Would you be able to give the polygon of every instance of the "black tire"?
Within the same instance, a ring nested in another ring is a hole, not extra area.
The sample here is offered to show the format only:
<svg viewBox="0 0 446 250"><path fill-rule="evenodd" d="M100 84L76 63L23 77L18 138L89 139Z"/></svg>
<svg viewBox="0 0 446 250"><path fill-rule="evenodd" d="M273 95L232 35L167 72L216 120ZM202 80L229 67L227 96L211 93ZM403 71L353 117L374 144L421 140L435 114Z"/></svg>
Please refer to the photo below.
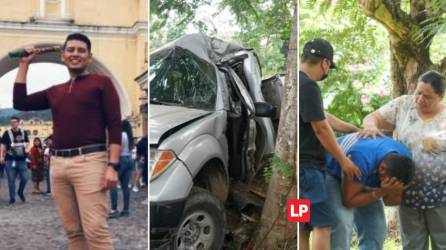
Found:
<svg viewBox="0 0 446 250"><path fill-rule="evenodd" d="M223 246L225 231L225 211L222 202L220 201L208 191L202 188L194 187L186 203L183 216L180 221L178 230L172 240L172 249L179 250L220 250Z"/></svg>

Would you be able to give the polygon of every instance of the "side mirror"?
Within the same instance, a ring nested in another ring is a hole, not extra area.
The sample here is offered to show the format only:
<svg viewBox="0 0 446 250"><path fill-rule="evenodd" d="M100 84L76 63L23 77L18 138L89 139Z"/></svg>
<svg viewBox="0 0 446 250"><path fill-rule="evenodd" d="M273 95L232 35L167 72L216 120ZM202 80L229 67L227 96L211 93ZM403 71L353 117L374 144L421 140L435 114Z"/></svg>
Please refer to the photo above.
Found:
<svg viewBox="0 0 446 250"><path fill-rule="evenodd" d="M256 102L254 103L255 109L255 116L260 117L268 117L272 118L276 117L277 109L277 108L270 104L265 102Z"/></svg>

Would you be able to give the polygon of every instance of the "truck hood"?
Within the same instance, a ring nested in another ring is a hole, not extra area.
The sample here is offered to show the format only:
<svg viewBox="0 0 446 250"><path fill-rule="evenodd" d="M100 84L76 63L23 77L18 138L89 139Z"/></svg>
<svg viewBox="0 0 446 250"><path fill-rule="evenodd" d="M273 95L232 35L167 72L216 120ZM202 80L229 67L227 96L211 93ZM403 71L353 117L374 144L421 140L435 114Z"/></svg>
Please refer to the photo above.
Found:
<svg viewBox="0 0 446 250"><path fill-rule="evenodd" d="M212 113L212 111L201 110L199 109L194 109L176 106L171 106L150 104L150 117L149 121L150 133L150 144L159 144L161 139L165 133L173 131L182 125L187 123L198 119Z"/></svg>

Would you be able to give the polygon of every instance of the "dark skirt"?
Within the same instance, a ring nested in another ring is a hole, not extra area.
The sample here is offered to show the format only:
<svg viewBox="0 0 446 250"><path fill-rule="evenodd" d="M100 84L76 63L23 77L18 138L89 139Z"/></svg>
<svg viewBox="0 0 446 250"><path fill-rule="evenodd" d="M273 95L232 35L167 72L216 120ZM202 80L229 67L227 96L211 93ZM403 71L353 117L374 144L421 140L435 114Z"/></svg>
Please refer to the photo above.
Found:
<svg viewBox="0 0 446 250"><path fill-rule="evenodd" d="M38 168L34 170L34 169L31 170L32 180L34 182L39 182L43 181L44 177L44 169L42 168Z"/></svg>

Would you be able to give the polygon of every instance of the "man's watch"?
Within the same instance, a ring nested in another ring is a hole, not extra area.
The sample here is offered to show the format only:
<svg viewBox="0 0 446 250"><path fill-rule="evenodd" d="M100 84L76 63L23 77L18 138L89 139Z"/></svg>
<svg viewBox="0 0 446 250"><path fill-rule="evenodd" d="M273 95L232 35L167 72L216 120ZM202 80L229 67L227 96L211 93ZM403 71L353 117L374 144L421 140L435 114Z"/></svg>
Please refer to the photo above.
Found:
<svg viewBox="0 0 446 250"><path fill-rule="evenodd" d="M119 162L109 162L108 161L107 166L113 167L114 170L117 171L119 170Z"/></svg>

